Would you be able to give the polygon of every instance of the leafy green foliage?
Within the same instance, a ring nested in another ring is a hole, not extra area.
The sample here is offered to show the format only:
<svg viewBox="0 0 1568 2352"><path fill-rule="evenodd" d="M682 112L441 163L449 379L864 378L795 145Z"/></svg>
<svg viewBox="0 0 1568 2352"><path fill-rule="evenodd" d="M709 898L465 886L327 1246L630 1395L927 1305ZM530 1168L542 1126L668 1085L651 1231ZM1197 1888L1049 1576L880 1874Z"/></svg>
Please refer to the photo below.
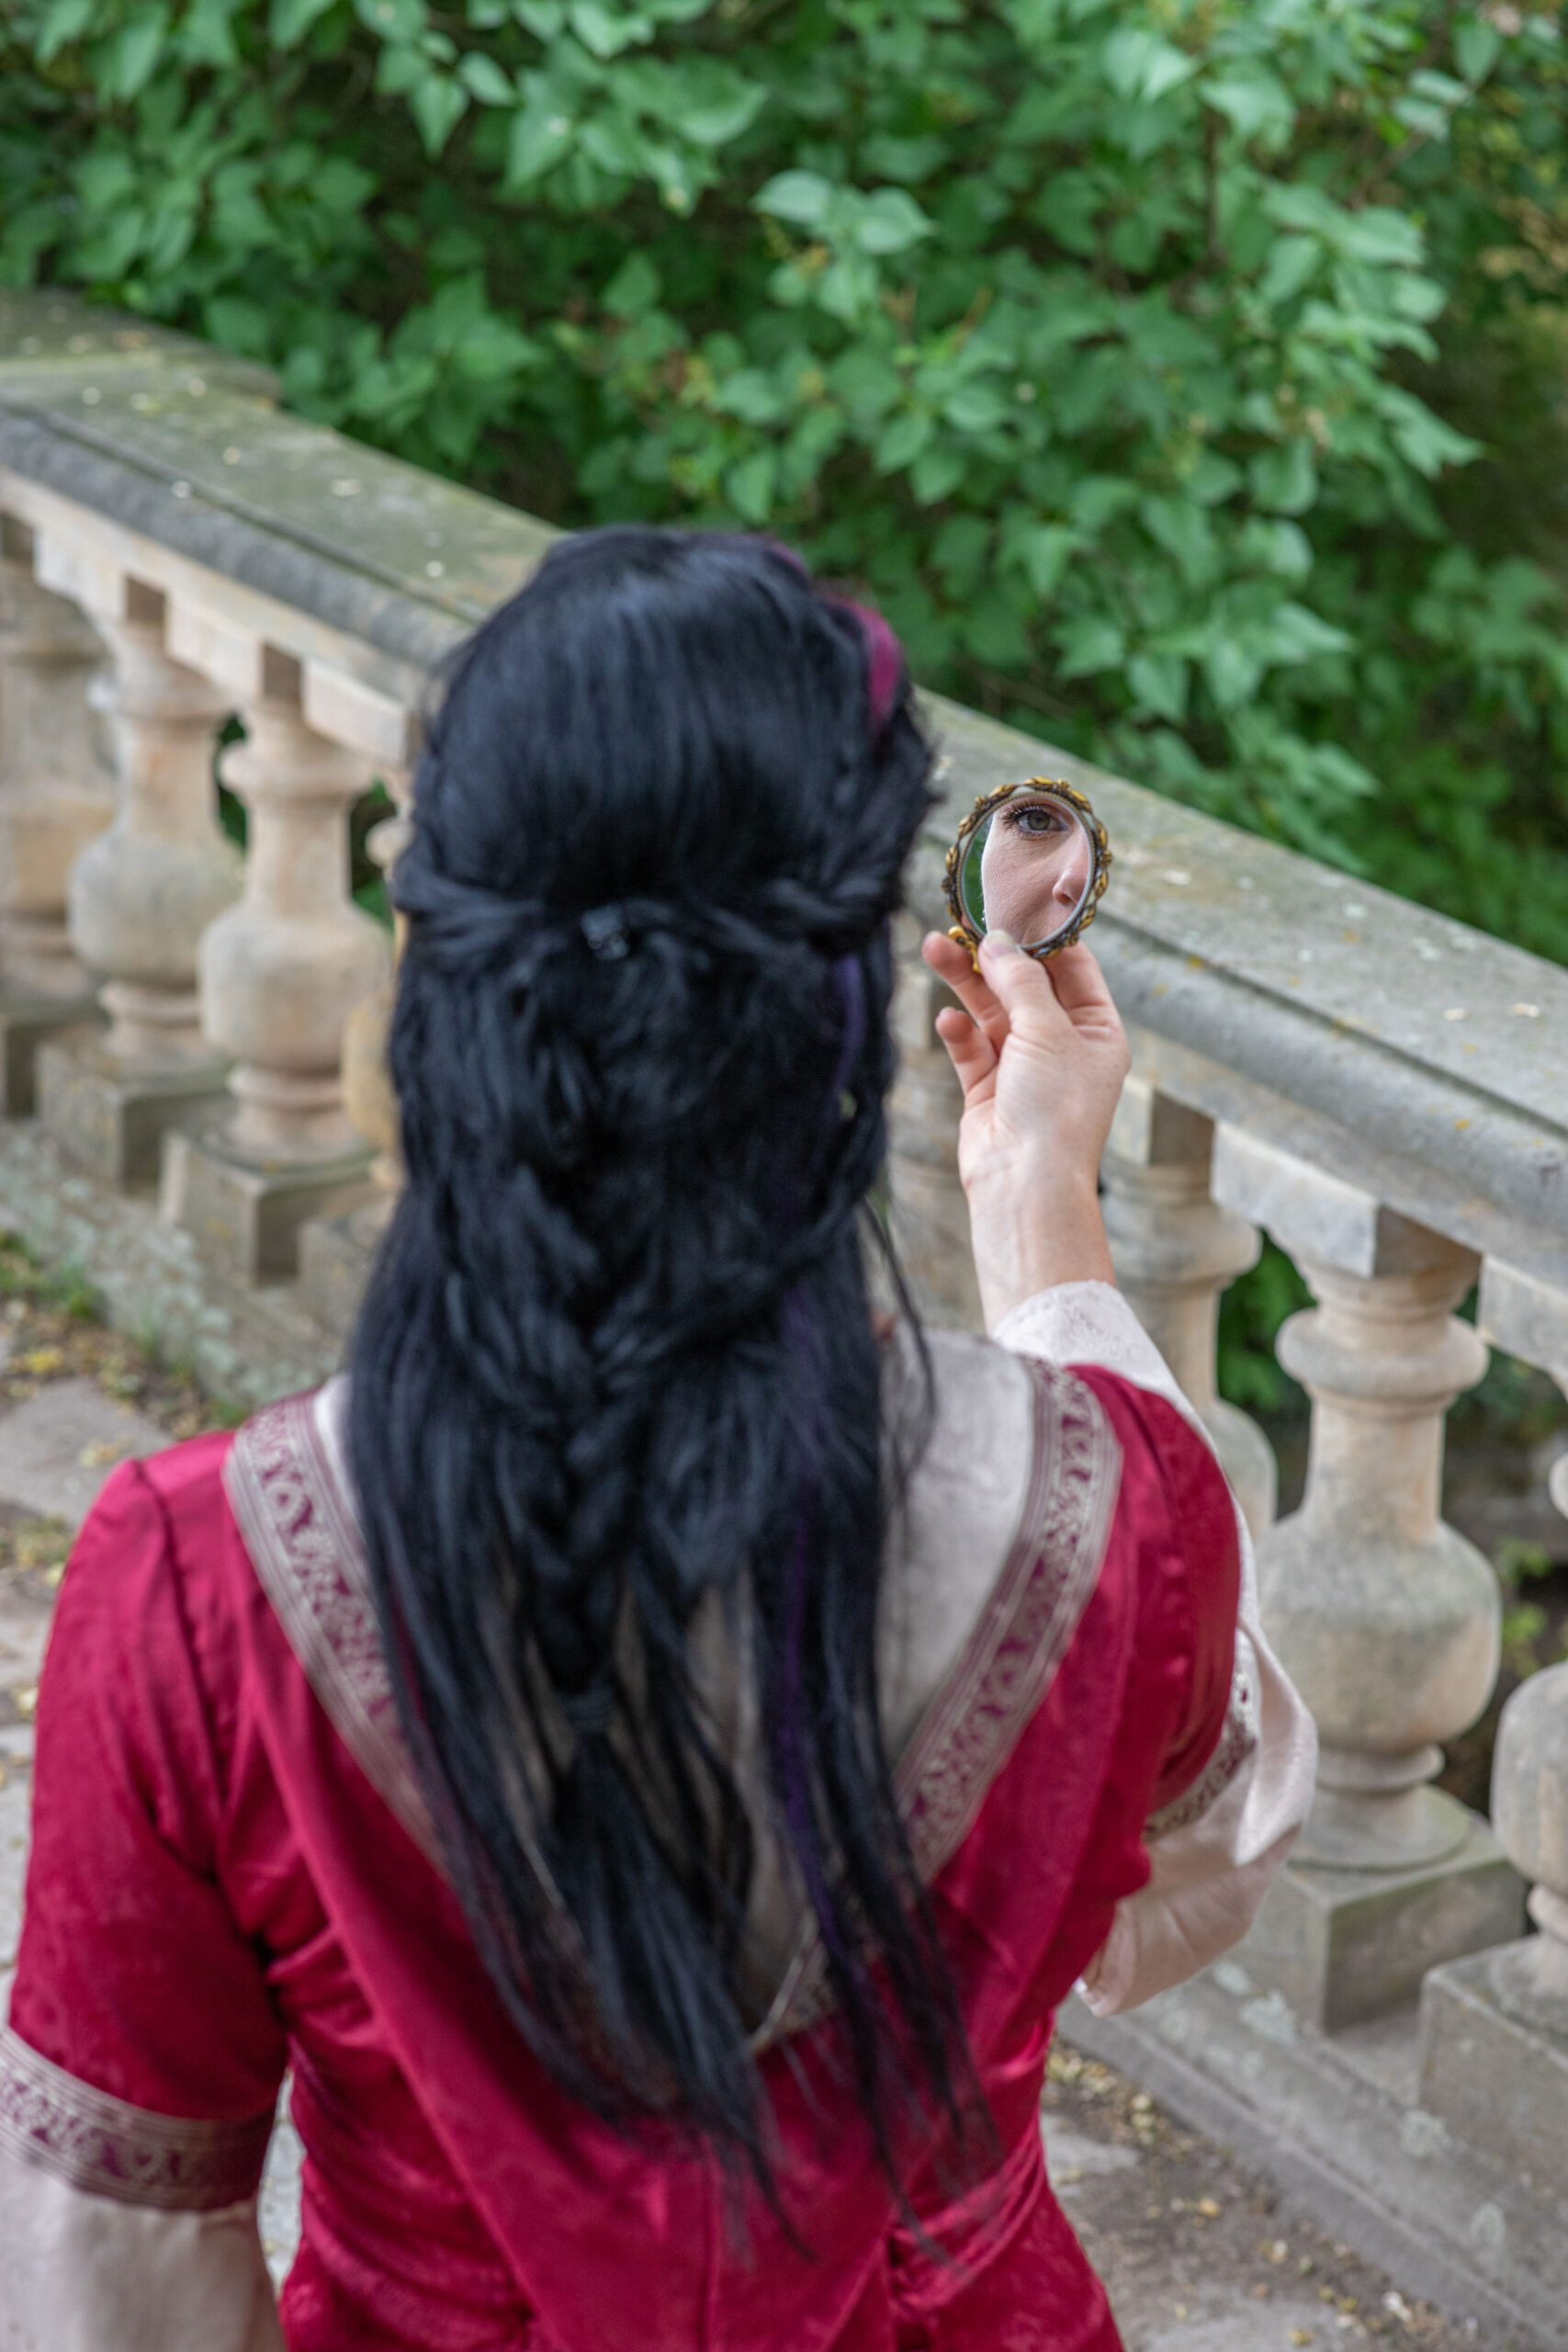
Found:
<svg viewBox="0 0 1568 2352"><path fill-rule="evenodd" d="M1558 956L1568 934L1568 825L1557 775L1568 746L1568 649L1558 542L1565 490L1559 288L1568 242L1562 163L1567 78L1552 19L1427 0L13 0L0 29L0 277L77 284L278 364L292 406L566 521L638 514L769 528L875 594L926 679L1168 791Z"/></svg>
<svg viewBox="0 0 1568 2352"><path fill-rule="evenodd" d="M1223 1397L1245 1409L1272 1419L1305 1419L1309 1407L1303 1391L1277 1361L1275 1347L1280 1329L1289 1317L1312 1306L1312 1295L1292 1261L1272 1241L1266 1241L1258 1264L1225 1291L1221 1301L1217 1359L1217 1384Z"/></svg>

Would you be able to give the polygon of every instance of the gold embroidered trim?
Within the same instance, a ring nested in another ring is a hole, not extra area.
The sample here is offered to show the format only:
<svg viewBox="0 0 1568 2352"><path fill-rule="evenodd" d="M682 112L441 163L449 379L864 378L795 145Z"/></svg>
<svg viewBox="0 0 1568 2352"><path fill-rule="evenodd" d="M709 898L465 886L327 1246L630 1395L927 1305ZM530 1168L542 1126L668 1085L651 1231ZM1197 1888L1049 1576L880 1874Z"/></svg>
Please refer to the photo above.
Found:
<svg viewBox="0 0 1568 2352"><path fill-rule="evenodd" d="M962 1845L993 1784L1053 1679L1098 1579L1121 1476L1122 1455L1100 1404L1088 1385L1058 1367L1025 1356L1034 1392L1033 1448L1030 1482L1017 1536L994 1592L958 1664L929 1707L900 1761L894 1779L919 1874L930 1885ZM824 1951L813 1920L752 2045L756 2050L817 2021L833 2006Z"/></svg>
<svg viewBox="0 0 1568 2352"><path fill-rule="evenodd" d="M1258 1750L1259 1736L1258 1685L1248 1641L1238 1630L1231 1693L1219 1737L1210 1760L1190 1789L1150 1816L1144 1831L1146 1843L1191 1826L1211 1809Z"/></svg>
<svg viewBox="0 0 1568 2352"><path fill-rule="evenodd" d="M368 1567L354 1509L321 1444L310 1396L294 1396L265 1408L241 1430L224 1467L225 1487L255 1573L318 1699L367 1778L416 1843L439 1866L439 1843L402 1736L369 1587Z"/></svg>
<svg viewBox="0 0 1568 2352"><path fill-rule="evenodd" d="M173 2118L132 2106L85 2084L45 2058L6 2026L0 2029L0 2152L82 2190L130 2205L174 2211L216 2211L245 2201L258 2191L274 2120L273 2109L237 2122Z"/></svg>

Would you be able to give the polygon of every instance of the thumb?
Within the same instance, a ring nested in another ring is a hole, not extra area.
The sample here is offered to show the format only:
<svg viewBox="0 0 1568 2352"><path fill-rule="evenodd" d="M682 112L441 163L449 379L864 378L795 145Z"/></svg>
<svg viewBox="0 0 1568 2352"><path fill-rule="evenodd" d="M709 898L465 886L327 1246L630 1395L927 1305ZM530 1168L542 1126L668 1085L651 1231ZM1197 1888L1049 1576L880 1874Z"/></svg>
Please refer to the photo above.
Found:
<svg viewBox="0 0 1568 2352"><path fill-rule="evenodd" d="M1037 960L1027 954L1006 930L988 931L980 949L982 971L987 982L1006 1011L1011 1031L1042 1038L1052 1036L1064 1017L1047 972Z"/></svg>

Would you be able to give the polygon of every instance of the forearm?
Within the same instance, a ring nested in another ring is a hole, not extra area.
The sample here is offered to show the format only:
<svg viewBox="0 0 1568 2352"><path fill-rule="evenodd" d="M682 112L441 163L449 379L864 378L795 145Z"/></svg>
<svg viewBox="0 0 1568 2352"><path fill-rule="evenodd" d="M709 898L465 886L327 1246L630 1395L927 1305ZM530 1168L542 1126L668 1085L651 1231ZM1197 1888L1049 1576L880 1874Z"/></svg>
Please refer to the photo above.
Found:
<svg viewBox="0 0 1568 2352"><path fill-rule="evenodd" d="M971 1187L968 1195L972 1242L987 1330L993 1333L1010 1312L1036 1295L1062 1283L1085 1281L1115 1282L1095 1182L1090 1176L1060 1182L1038 1174L1031 1181L999 1172Z"/></svg>

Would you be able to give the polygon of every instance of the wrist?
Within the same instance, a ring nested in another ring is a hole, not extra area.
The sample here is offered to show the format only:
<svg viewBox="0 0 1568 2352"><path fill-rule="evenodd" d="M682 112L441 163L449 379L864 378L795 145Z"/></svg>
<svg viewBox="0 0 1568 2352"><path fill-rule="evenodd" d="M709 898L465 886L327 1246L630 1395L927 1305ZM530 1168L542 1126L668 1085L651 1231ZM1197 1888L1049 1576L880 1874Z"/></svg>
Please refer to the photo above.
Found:
<svg viewBox="0 0 1568 2352"><path fill-rule="evenodd" d="M991 1177L970 1190L969 1200L972 1242L987 1328L991 1330L1016 1306L1046 1289L1073 1281L1115 1281L1095 1182L1075 1178L1042 1185L1037 1176L1033 1183L1017 1186Z"/></svg>

